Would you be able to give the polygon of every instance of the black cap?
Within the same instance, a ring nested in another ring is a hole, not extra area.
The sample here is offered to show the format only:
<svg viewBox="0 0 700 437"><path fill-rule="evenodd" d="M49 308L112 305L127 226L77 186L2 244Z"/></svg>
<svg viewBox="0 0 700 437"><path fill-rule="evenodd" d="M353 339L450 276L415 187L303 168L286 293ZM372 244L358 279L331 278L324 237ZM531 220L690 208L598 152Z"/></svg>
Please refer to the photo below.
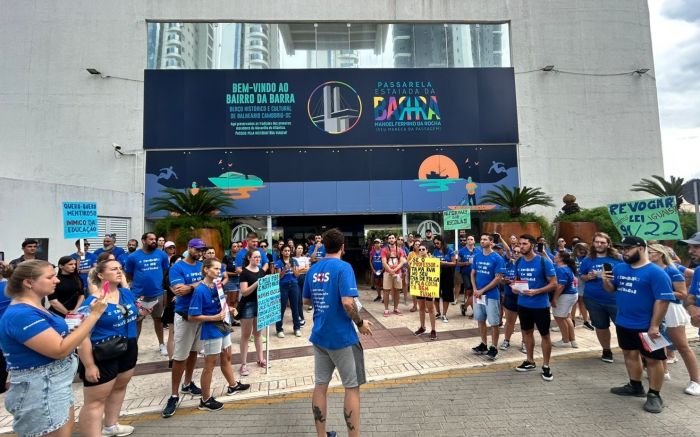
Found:
<svg viewBox="0 0 700 437"><path fill-rule="evenodd" d="M642 238L634 236L630 236L624 238L621 243L617 244L616 246L621 248L634 247L646 247L646 242Z"/></svg>

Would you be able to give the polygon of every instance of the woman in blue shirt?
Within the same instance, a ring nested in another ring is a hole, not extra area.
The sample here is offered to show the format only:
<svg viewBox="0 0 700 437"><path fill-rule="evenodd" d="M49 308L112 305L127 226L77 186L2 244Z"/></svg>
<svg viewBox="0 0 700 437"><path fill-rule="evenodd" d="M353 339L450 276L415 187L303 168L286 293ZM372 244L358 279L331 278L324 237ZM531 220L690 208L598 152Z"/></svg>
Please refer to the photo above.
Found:
<svg viewBox="0 0 700 437"><path fill-rule="evenodd" d="M578 348L575 338L574 326L571 317L571 311L578 300L578 286L576 277L577 273L576 262L568 252L561 250L554 255L554 261L556 268L557 285L551 302L552 312L562 336L561 340L551 343L555 347L567 347Z"/></svg>
<svg viewBox="0 0 700 437"><path fill-rule="evenodd" d="M94 284L98 291L88 296L83 305L84 307L101 298L106 299L107 308L97 322L90 337L82 342L79 349L80 364L78 370L83 383L84 404L80 413L80 427L82 435L97 436L125 436L133 433L133 427L117 423L127 386L133 374L138 354L136 321L139 314L146 315L148 311L137 308L135 297L130 290L120 287L124 277L121 264L113 259L97 263L94 272ZM95 354L94 349L97 344L111 341L119 337L126 339L126 350L115 356L103 358Z"/></svg>
<svg viewBox="0 0 700 437"><path fill-rule="evenodd" d="M220 369L228 384L227 394L232 395L239 391L247 390L251 385L237 382L233 373L231 358L231 336L229 330L231 319L226 303L223 287L220 281L221 263L214 258L206 258L203 263L202 273L204 277L202 281L193 291L188 313L188 320L202 323L200 336L205 357L201 378L202 394L198 409L202 410L215 411L223 408L223 404L215 399L211 394L211 382L215 365L218 357L220 364Z"/></svg>
<svg viewBox="0 0 700 437"><path fill-rule="evenodd" d="M299 310L300 291L294 269L296 262L291 256L291 251L290 247L285 245L281 250L281 255L275 262L275 269L280 274L279 284L280 288L281 310L281 320L276 323L276 330L278 338L284 338L283 325L284 315L286 311L287 302L290 302L294 333L296 337L301 337Z"/></svg>
<svg viewBox="0 0 700 437"><path fill-rule="evenodd" d="M450 303L454 301L454 271L456 263L456 258L454 253L444 242L442 236L438 235L433 238L434 249L433 256L440 259L440 299L442 299L442 316L440 313L440 306L438 303L437 315L444 323L448 323L447 311L449 307ZM439 298L435 300L439 303Z"/></svg>
<svg viewBox="0 0 700 437"><path fill-rule="evenodd" d="M69 334L69 329L64 319L47 311L41 303L44 298L52 294L58 281L53 266L46 261L31 260L18 264L14 272L8 267L3 275L8 277L5 294L13 300L0 320L0 344L5 355L10 378L10 387L5 399L5 409L13 415L13 430L19 435L32 435L39 436L51 433L58 436L71 436L74 421L73 410L74 401L71 386L78 363L73 351L87 337L107 305L104 299L94 300L90 306L91 312L83 322Z"/></svg>

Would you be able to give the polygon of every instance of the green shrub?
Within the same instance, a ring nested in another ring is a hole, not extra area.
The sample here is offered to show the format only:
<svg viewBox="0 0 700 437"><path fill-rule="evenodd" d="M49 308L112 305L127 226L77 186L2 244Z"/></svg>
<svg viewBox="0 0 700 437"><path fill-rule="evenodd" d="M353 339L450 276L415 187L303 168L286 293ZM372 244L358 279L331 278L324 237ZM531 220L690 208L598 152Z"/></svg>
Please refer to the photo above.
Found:
<svg viewBox="0 0 700 437"><path fill-rule="evenodd" d="M607 233L614 242L621 241L621 235L614 225L606 207L595 207L597 208L583 209L580 212L568 215L561 214L556 217L554 221L565 222L592 222L596 224L599 231Z"/></svg>
<svg viewBox="0 0 700 437"><path fill-rule="evenodd" d="M231 227L227 220L212 217L182 216L178 217L166 217L155 222L155 232L159 235L167 235L172 231L177 229L179 232L176 243L180 246L186 246L189 240L196 237L195 230L204 228L217 229L221 235L223 248L230 247Z"/></svg>
<svg viewBox="0 0 700 437"><path fill-rule="evenodd" d="M533 222L537 222L541 227L543 235L547 241L552 241L554 237L554 229L547 219L542 216L532 213L522 213L518 217L513 217L507 212L502 212L484 217L483 222L516 222L520 223Z"/></svg>

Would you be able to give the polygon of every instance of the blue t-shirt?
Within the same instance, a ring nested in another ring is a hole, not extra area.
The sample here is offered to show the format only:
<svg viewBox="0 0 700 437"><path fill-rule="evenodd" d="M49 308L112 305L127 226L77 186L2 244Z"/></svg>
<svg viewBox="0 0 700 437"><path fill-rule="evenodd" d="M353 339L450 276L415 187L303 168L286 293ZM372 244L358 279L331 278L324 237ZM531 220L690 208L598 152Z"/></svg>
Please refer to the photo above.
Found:
<svg viewBox="0 0 700 437"><path fill-rule="evenodd" d="M683 274L674 266L667 266L664 270L671 280L671 282L681 282L685 283L685 278ZM678 304L682 303L681 299L676 298L674 302Z"/></svg>
<svg viewBox="0 0 700 437"><path fill-rule="evenodd" d="M221 304L219 299L218 292L215 285L210 289L205 283L200 283L195 289L191 296L191 300L188 312L189 316L198 316L203 315L210 316L219 314L221 311ZM203 340L216 339L227 336L216 327L214 322L203 322L201 326L201 334L200 338Z"/></svg>
<svg viewBox="0 0 700 437"><path fill-rule="evenodd" d="M629 329L645 330L649 329L652 317L655 300L663 300L674 301L675 299L670 278L661 268L654 264L650 263L638 268L633 268L626 263L620 263L613 268L613 278L612 282L616 288L615 298L616 296L617 308L616 325Z"/></svg>
<svg viewBox="0 0 700 437"><path fill-rule="evenodd" d="M504 275L506 279L511 280L515 280L516 276L515 271L515 265L513 260L506 262L505 271ZM505 290L505 294L516 297L517 300L517 294L513 293L512 287L508 284L504 285Z"/></svg>
<svg viewBox="0 0 700 437"><path fill-rule="evenodd" d="M489 284L494 279L501 269L505 268L505 263L501 255L493 251L486 255L481 250L474 253L473 263L472 267L475 273L475 289L481 289ZM497 286L485 292L486 297L490 299L500 299L500 293Z"/></svg>
<svg viewBox="0 0 700 437"><path fill-rule="evenodd" d="M179 261L170 267L169 275L170 285L172 287L179 284L189 285L202 280L202 262L196 262L193 266L184 261ZM190 294L176 296L175 311L182 313L187 313L189 310L192 294L191 292Z"/></svg>
<svg viewBox="0 0 700 437"><path fill-rule="evenodd" d="M578 291L574 284L574 275L572 270L568 266L564 265L565 266L557 266L556 268L557 284L564 286L563 294L576 294Z"/></svg>
<svg viewBox="0 0 700 437"><path fill-rule="evenodd" d="M147 253L140 249L128 256L126 263L124 265L124 270L132 276L131 290L135 296L143 296L148 298L159 297L163 294L163 279L164 273L169 269L169 260L167 254L159 249L155 249L152 253Z"/></svg>
<svg viewBox="0 0 700 437"><path fill-rule="evenodd" d="M245 267L244 264L245 260L245 256L249 250L246 248L242 248L237 254L235 260L235 264L236 268L241 268ZM261 258L261 263L262 263L259 267L263 268L266 263L267 265L268 260L266 252L259 248L257 249L260 254Z"/></svg>
<svg viewBox="0 0 700 437"><path fill-rule="evenodd" d="M317 253L316 257L320 260L326 256L326 252L325 245L321 244L316 253ZM311 258L315 248L315 244L309 248L308 257Z"/></svg>
<svg viewBox="0 0 700 437"><path fill-rule="evenodd" d="M72 255L70 256L78 262L78 270L88 270L96 264L97 260L97 256L93 253L85 252L83 260L77 253L70 254ZM88 286L88 273L80 273L79 275L84 285L84 289L87 290Z"/></svg>
<svg viewBox="0 0 700 437"><path fill-rule="evenodd" d="M678 271L679 270L682 274L685 274L685 272L687 269L687 267L679 263L674 263L674 265Z"/></svg>
<svg viewBox="0 0 700 437"><path fill-rule="evenodd" d="M589 298L598 303L603 304L615 304L616 302L615 294L606 292L603 287L602 279L599 276L594 279L585 281L584 291L585 293L585 298ZM618 259L606 256L607 257L598 257L594 259L587 257L581 262L579 273L579 276L583 276L592 271L598 272L603 270L603 264L608 263L614 266L623 262Z"/></svg>
<svg viewBox="0 0 700 437"><path fill-rule="evenodd" d="M293 267L298 265L297 261L291 258L287 268L285 268L285 264L282 259L278 259L275 263L275 268L279 271L280 275L279 284L297 282L294 272Z"/></svg>
<svg viewBox="0 0 700 437"><path fill-rule="evenodd" d="M434 250L432 255L442 261L447 262L451 262L453 257L455 256L454 252L451 248L447 247L445 253L443 254L442 250L436 249Z"/></svg>
<svg viewBox="0 0 700 437"><path fill-rule="evenodd" d="M124 337L130 339L137 337L137 331L136 322L138 315L138 309L135 303L136 299L133 293L129 289L119 288L120 293L119 298L119 304L109 303L103 314L101 315L91 333L90 338L92 343L97 343L103 340L117 336ZM92 294L86 298L81 307L89 307L92 302L96 299Z"/></svg>
<svg viewBox="0 0 700 437"><path fill-rule="evenodd" d="M700 304L700 301L697 300L700 295L700 268L695 269L695 270L691 280L690 286L688 291L690 295L691 294L696 296L696 300L697 304Z"/></svg>
<svg viewBox="0 0 700 437"><path fill-rule="evenodd" d="M516 261L515 274L521 280L527 280L529 289L538 289L544 287L549 283L547 278L556 277L556 271L554 266L549 259L543 258L539 255L535 255L533 259L528 261L523 257ZM519 294L518 299L518 305L529 308L548 308L550 305L548 293L540 293L533 296ZM544 264L544 273L542 270Z"/></svg>
<svg viewBox="0 0 700 437"><path fill-rule="evenodd" d="M370 252L370 257L372 264L372 265L375 270L375 271L379 271L383 269L382 259L381 252L382 252L381 248L378 250L372 248Z"/></svg>
<svg viewBox="0 0 700 437"><path fill-rule="evenodd" d="M7 363L7 370L17 370L35 368L56 361L31 349L23 344L32 338L48 329L53 329L64 338L68 333L68 327L63 318L59 316L23 303L19 303L8 307L0 321L0 345Z"/></svg>
<svg viewBox="0 0 700 437"><path fill-rule="evenodd" d="M4 279L0 281L0 318L2 317L4 313L7 309L11 302L11 299L5 295L5 290L7 283L8 282Z"/></svg>
<svg viewBox="0 0 700 437"><path fill-rule="evenodd" d="M115 246L114 246L111 251L117 261L123 254L127 253L128 257L128 253L123 249L119 247ZM94 253L94 254L97 259L101 253L105 252L105 248L98 248Z"/></svg>
<svg viewBox="0 0 700 437"><path fill-rule="evenodd" d="M308 272L304 283L303 298L312 300L314 309L313 318L313 327L310 339L312 344L331 350L341 349L358 343L359 339L353 322L344 310L341 297L359 297L354 272L350 264L337 258L323 258L313 265Z"/></svg>
<svg viewBox="0 0 700 437"><path fill-rule="evenodd" d="M473 261L473 257L474 257L478 250L475 246L473 250L471 250L466 246L459 249L458 253L459 261L464 262ZM460 266L460 271L463 275L467 275L471 274L472 269L473 265Z"/></svg>

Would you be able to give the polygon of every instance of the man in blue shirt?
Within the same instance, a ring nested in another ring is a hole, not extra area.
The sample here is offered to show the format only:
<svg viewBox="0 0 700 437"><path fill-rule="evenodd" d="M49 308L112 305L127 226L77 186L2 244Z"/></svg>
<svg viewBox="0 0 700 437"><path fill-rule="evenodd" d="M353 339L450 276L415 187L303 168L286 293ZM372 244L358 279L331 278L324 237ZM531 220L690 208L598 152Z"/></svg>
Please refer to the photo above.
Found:
<svg viewBox="0 0 700 437"><path fill-rule="evenodd" d="M646 334L652 340L661 339L660 326L665 316L670 302L675 300L670 277L659 267L648 260L645 241L638 237L626 237L620 245L625 263L616 265L611 272L604 272L602 278L604 289L609 292L615 292L618 310L615 323L619 346L622 349L630 382L620 387L611 388L611 393L623 396L645 397L645 392L641 381L642 375L642 363L640 355L645 358L649 380L649 389L644 409L649 412L660 413L663 407L663 402L659 394L664 380L664 372L662 360L666 360L664 347L652 351L641 337Z"/></svg>
<svg viewBox="0 0 700 437"><path fill-rule="evenodd" d="M325 246L322 242L322 237L319 233L314 236L314 244L309 249L308 255L311 260L312 264L325 257L327 252Z"/></svg>
<svg viewBox="0 0 700 437"><path fill-rule="evenodd" d="M471 273L471 281L474 285L473 297L474 301L474 319L477 320L482 342L471 350L478 355L486 354L489 359L493 360L497 358L498 351L497 347L500 331L500 294L498 286L501 279L501 272L505 266L503 257L491 249L494 243L493 236L485 232L480 239L481 251L477 251L473 258L473 265ZM491 327L491 346L487 348L487 320Z"/></svg>
<svg viewBox="0 0 700 437"><path fill-rule="evenodd" d="M80 240L75 240L76 252L70 256L78 262L78 271L84 287L83 291L86 292L88 288L88 274L90 270L97 262L97 256L90 252L89 251L90 243L84 239L83 244L84 252L80 252Z"/></svg>
<svg viewBox="0 0 700 437"><path fill-rule="evenodd" d="M164 301L163 278L169 267L169 259L163 251L157 248L157 235L152 232L147 232L141 237L142 247L128 256L124 265L124 270L131 285L131 292L145 305L151 308L151 314L156 334L159 344L159 350L162 356L168 355L163 339L163 326L161 320L164 308ZM143 318L137 321L137 337L140 336Z"/></svg>
<svg viewBox="0 0 700 437"><path fill-rule="evenodd" d="M121 255L125 253L124 249L121 248L115 245L116 243L116 234L105 234L103 241L103 247L97 249L94 253L97 258L100 254L104 252L108 252L112 253L117 261Z"/></svg>
<svg viewBox="0 0 700 437"><path fill-rule="evenodd" d="M700 269L695 269L694 273L692 277L685 305L691 318L691 324L696 327L700 327L700 308L698 298L700 295ZM700 232L698 232L686 240L682 240L678 243L688 245L688 252L692 263L696 264L700 263Z"/></svg>
<svg viewBox="0 0 700 437"><path fill-rule="evenodd" d="M116 258L118 262L124 266L126 265L126 262L129 256L135 252L138 248L138 241L135 239L130 239L127 243L127 250L118 257Z"/></svg>
<svg viewBox="0 0 700 437"><path fill-rule="evenodd" d="M604 265L608 264L613 267L622 262L619 253L612 247L611 238L605 233L599 232L594 235L592 247L588 257L581 262L579 270L579 279L585 282L584 289L584 303L594 327L599 342L603 350L601 360L608 363L613 363L613 355L611 349L610 321L615 322L617 311L615 296L605 292L601 277L604 269Z"/></svg>
<svg viewBox="0 0 700 437"><path fill-rule="evenodd" d="M236 271L240 274L242 271L246 253L250 250L258 250L261 256L261 260L262 264L260 267L263 271L268 272L269 266L268 262L267 253L259 247L259 238L257 232L249 232L246 237L247 241L247 245L245 248L241 248L236 255L235 260Z"/></svg>
<svg viewBox="0 0 700 437"><path fill-rule="evenodd" d="M462 246L458 252L457 264L460 268L464 290L464 302L461 306L462 314L466 315L468 306L473 306L472 300L473 298L473 285L471 279L472 266L473 258L476 252L475 239L473 235L469 235L464 237L460 237L460 243Z"/></svg>
<svg viewBox="0 0 700 437"><path fill-rule="evenodd" d="M303 292L304 303L308 305L313 303L313 327L310 340L314 346L315 364L315 387L312 399L312 407L316 430L319 435L326 435L327 403L327 391L334 371L337 367L343 385L345 389L344 414L349 436L360 436L360 385L366 382L363 351L354 324L363 335L371 335L371 322L360 317L357 285L352 267L347 262L340 260L344 250L344 234L339 230L334 228L325 232L322 238L323 243L327 251L326 256L311 267L307 274Z"/></svg>
<svg viewBox="0 0 700 437"><path fill-rule="evenodd" d="M517 282L512 285L513 291L518 293L518 313L523 337L526 348L527 358L516 370L522 372L530 371L536 368L534 360L534 327L536 326L540 334L543 358L542 377L546 382L554 379L549 365L552 346L549 330L551 320L550 311L549 293L556 289L557 280L554 266L550 260L534 252L536 241L535 237L526 233L519 238L521 257L515 262L515 275L518 280L528 282L519 287Z"/></svg>

